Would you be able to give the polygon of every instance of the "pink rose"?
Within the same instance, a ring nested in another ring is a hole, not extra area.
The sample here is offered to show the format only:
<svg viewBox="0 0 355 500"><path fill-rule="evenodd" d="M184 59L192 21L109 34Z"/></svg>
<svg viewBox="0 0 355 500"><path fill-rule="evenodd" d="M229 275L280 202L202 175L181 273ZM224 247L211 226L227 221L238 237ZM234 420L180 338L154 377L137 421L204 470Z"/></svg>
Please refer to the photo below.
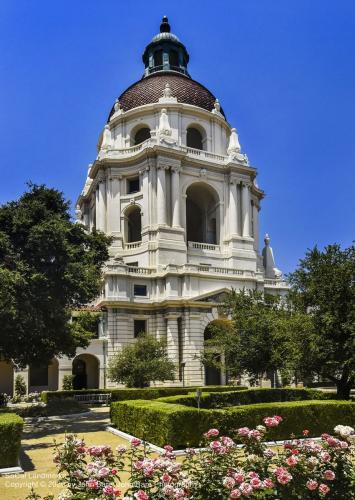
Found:
<svg viewBox="0 0 355 500"><path fill-rule="evenodd" d="M105 495L109 496L114 494L114 490L113 486L110 485L106 485L103 489L103 491L104 495Z"/></svg>
<svg viewBox="0 0 355 500"><path fill-rule="evenodd" d="M311 479L307 481L306 486L310 491L314 491L318 488L318 484L317 481Z"/></svg>
<svg viewBox="0 0 355 500"><path fill-rule="evenodd" d="M213 429L209 429L207 433L205 435L208 437L217 437L219 434L219 430L217 429L211 428Z"/></svg>
<svg viewBox="0 0 355 500"><path fill-rule="evenodd" d="M213 441L210 443L210 447L214 450L218 450L222 446L220 442L218 441Z"/></svg>
<svg viewBox="0 0 355 500"><path fill-rule="evenodd" d="M174 494L174 487L171 485L167 485L163 487L163 493L164 495L170 497L168 496L173 496Z"/></svg>
<svg viewBox="0 0 355 500"><path fill-rule="evenodd" d="M233 490L232 490L230 494L230 498L235 499L240 497L242 493L241 492L239 489L235 489Z"/></svg>
<svg viewBox="0 0 355 500"><path fill-rule="evenodd" d="M234 478L239 484L243 482L245 478L244 474L241 472L237 472L234 474Z"/></svg>
<svg viewBox="0 0 355 500"><path fill-rule="evenodd" d="M286 463L291 467L296 466L299 460L296 455L292 455L286 459Z"/></svg>
<svg viewBox="0 0 355 500"><path fill-rule="evenodd" d="M335 479L335 473L331 470L326 470L324 473L324 479L331 481Z"/></svg>
<svg viewBox="0 0 355 500"><path fill-rule="evenodd" d="M234 441L230 438L226 436L222 436L220 439L223 444L224 445L228 447L231 447L235 445Z"/></svg>
<svg viewBox="0 0 355 500"><path fill-rule="evenodd" d="M228 476L223 479L223 484L226 488L231 489L235 486L235 480L231 477Z"/></svg>
<svg viewBox="0 0 355 500"><path fill-rule="evenodd" d="M254 429L251 429L248 434L248 438L253 439L260 441L262 436L262 435L258 430Z"/></svg>
<svg viewBox="0 0 355 500"><path fill-rule="evenodd" d="M165 445L164 448L167 452L171 453L174 449L171 445Z"/></svg>
<svg viewBox="0 0 355 500"><path fill-rule="evenodd" d="M238 435L241 436L248 436L248 435L250 431L251 430L247 427L242 427L237 430Z"/></svg>
<svg viewBox="0 0 355 500"><path fill-rule="evenodd" d="M265 417L263 420L264 424L269 428L278 426L282 421L282 417L278 416L274 416L272 417Z"/></svg>
<svg viewBox="0 0 355 500"><path fill-rule="evenodd" d="M120 488L114 487L113 488L113 494L115 497L119 497L121 494L121 490L118 489Z"/></svg>
<svg viewBox="0 0 355 500"><path fill-rule="evenodd" d="M343 449L345 449L349 447L349 444L345 441L340 441L340 447Z"/></svg>
<svg viewBox="0 0 355 500"><path fill-rule="evenodd" d="M329 453L325 451L320 453L320 457L323 462L329 462L331 459L331 457Z"/></svg>
<svg viewBox="0 0 355 500"><path fill-rule="evenodd" d="M138 492L134 494L134 497L138 500L149 500L149 496L142 490L139 490Z"/></svg>
<svg viewBox="0 0 355 500"><path fill-rule="evenodd" d="M117 470L116 469L112 469L111 472L112 475L117 475Z"/></svg>
<svg viewBox="0 0 355 500"><path fill-rule="evenodd" d="M127 447L124 445L120 445L116 447L117 452L120 454L122 454L126 452L127 451Z"/></svg>
<svg viewBox="0 0 355 500"><path fill-rule="evenodd" d="M91 479L86 482L87 487L91 489L98 489L98 484L99 484L97 480L93 479Z"/></svg>
<svg viewBox="0 0 355 500"><path fill-rule="evenodd" d="M186 496L185 491L181 488L177 488L179 489L175 489L174 494L174 498L175 500L179 500L185 498Z"/></svg>
<svg viewBox="0 0 355 500"><path fill-rule="evenodd" d="M100 478L108 476L110 472L109 468L105 467L103 467L98 470L98 475Z"/></svg>
<svg viewBox="0 0 355 500"><path fill-rule="evenodd" d="M250 496L253 492L253 488L249 483L243 482L242 484L241 482L240 488L239 486L241 493L245 496Z"/></svg>
<svg viewBox="0 0 355 500"><path fill-rule="evenodd" d="M289 483L292 479L292 475L286 472L287 473L283 473L277 476L277 480L280 484L284 485Z"/></svg>
<svg viewBox="0 0 355 500"><path fill-rule="evenodd" d="M326 484L322 483L319 486L319 492L323 495L325 495L329 493L330 489Z"/></svg>
<svg viewBox="0 0 355 500"><path fill-rule="evenodd" d="M170 483L172 479L172 478L168 473L164 473L161 478L161 481L164 483Z"/></svg>
<svg viewBox="0 0 355 500"><path fill-rule="evenodd" d="M251 485L253 489L260 489L262 487L262 483L260 479L256 477L255 477L250 480L250 485Z"/></svg>
<svg viewBox="0 0 355 500"><path fill-rule="evenodd" d="M265 488L273 488L274 484L272 480L270 478L266 478L263 482L264 489Z"/></svg>
<svg viewBox="0 0 355 500"><path fill-rule="evenodd" d="M142 442L140 439L136 438L132 438L130 442L131 444L131 446L136 447L140 446ZM139 490L142 491L144 490ZM143 493L145 494L144 491ZM140 498L139 500L141 500Z"/></svg>

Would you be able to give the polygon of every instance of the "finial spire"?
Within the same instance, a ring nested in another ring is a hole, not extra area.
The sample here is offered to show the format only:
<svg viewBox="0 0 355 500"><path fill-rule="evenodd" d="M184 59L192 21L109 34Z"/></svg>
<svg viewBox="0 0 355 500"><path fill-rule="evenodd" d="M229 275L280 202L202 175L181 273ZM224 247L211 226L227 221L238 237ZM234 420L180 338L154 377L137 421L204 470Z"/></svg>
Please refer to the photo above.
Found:
<svg viewBox="0 0 355 500"><path fill-rule="evenodd" d="M162 21L160 27L160 31L161 33L166 32L170 33L171 27L170 29L170 24L169 24L167 16L163 16Z"/></svg>

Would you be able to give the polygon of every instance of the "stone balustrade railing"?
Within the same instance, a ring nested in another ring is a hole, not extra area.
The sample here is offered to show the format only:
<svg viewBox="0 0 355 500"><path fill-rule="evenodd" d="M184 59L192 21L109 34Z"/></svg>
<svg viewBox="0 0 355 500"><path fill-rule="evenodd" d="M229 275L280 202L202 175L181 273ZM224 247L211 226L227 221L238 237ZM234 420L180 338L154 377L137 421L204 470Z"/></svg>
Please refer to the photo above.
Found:
<svg viewBox="0 0 355 500"><path fill-rule="evenodd" d="M231 157L227 155L216 154L212 152L197 149L181 145L175 145L177 144L169 146L175 149L184 152L193 157L196 157L205 160L220 163L227 163L231 161L235 161L249 166L249 162L247 156L240 153L235 157ZM123 158L132 156L147 148L151 148L155 145L160 145L156 137L152 137L138 145L124 148L111 148L101 149L98 156L98 159L109 158L115 159L116 158Z"/></svg>
<svg viewBox="0 0 355 500"><path fill-rule="evenodd" d="M218 245L206 243L202 243L198 242L188 241L188 247L193 249L197 249L206 250L217 252L220 251L220 246Z"/></svg>

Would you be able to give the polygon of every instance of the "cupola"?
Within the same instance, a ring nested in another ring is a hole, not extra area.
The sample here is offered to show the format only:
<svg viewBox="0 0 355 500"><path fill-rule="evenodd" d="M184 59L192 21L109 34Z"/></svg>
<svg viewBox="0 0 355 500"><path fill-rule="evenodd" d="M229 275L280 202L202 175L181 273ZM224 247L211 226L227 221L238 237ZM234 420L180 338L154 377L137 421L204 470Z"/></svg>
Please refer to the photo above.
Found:
<svg viewBox="0 0 355 500"><path fill-rule="evenodd" d="M185 47L180 41L177 36L171 33L170 25L166 16L163 16L160 28L160 32L156 35L153 38L146 48L142 57L145 68L144 77L156 72L165 71L177 72L188 76L187 65L189 61L189 55Z"/></svg>

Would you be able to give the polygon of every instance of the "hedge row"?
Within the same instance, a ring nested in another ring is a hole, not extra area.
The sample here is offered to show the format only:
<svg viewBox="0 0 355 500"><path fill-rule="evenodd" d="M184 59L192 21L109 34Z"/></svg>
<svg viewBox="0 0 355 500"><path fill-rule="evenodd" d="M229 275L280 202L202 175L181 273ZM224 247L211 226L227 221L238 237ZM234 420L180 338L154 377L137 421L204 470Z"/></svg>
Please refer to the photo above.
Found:
<svg viewBox="0 0 355 500"><path fill-rule="evenodd" d="M283 417L283 422L279 427L272 429L269 435L270 439L288 439L291 434L302 436L303 429L308 429L311 436L319 436L324 432L331 433L336 424L350 425L354 423L355 417L355 403L347 401L302 401L254 404L215 410L198 409L181 405L157 401L136 400L132 401L116 402L111 404L111 420L116 427L121 430L159 446L170 444L176 448L184 448L188 446L199 446L204 432L211 428L218 428L224 434L233 436L233 430L243 426L254 427L262 422L263 417L279 414Z"/></svg>
<svg viewBox="0 0 355 500"><path fill-rule="evenodd" d="M136 389L132 388L106 389L71 390L65 391L45 391L41 393L41 400L46 403L54 399L58 399L73 398L74 395L93 394L97 393L102 394L111 394L111 401L119 401L141 399L149 400L164 397L178 395L186 395L200 387L201 391L216 392L247 390L247 387L239 386L212 386L192 387L162 387L152 388Z"/></svg>
<svg viewBox="0 0 355 500"><path fill-rule="evenodd" d="M264 388L239 391L215 393L204 392L201 396L200 401L200 408L209 409L225 408L230 406L245 405L270 402L285 402L290 401L336 399L336 393L327 393L314 389L292 388L276 388L274 389ZM159 398L160 401L175 404L180 404L191 407L197 407L197 401L194 394L190 394L186 396L178 395L174 396Z"/></svg>
<svg viewBox="0 0 355 500"><path fill-rule="evenodd" d="M12 467L17 465L21 444L21 438L24 420L16 414L10 413L0 413L0 468Z"/></svg>

